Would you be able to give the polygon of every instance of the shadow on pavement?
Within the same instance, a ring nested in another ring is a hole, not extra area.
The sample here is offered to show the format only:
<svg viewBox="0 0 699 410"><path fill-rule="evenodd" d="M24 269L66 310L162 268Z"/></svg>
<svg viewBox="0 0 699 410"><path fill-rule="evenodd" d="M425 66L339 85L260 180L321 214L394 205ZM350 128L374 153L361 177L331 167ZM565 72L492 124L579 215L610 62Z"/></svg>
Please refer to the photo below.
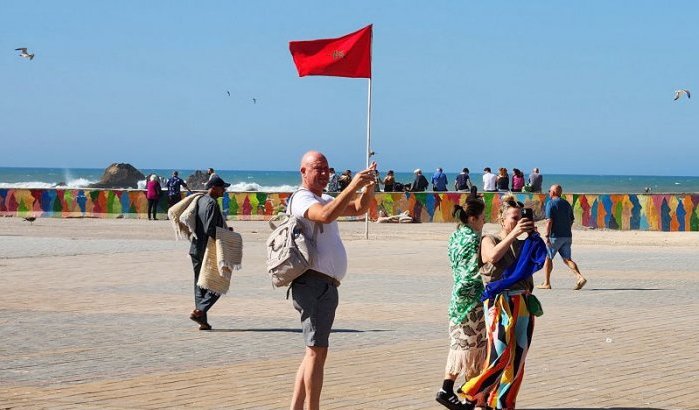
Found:
<svg viewBox="0 0 699 410"><path fill-rule="evenodd" d="M213 329L209 332L279 332L296 333L300 333L303 331L297 328L288 329L290 328L250 328L246 329ZM389 332L394 330L380 329L363 330L351 329L333 329L330 333L353 333L376 332Z"/></svg>
<svg viewBox="0 0 699 410"><path fill-rule="evenodd" d="M577 407L573 408L526 408L526 410L667 410L662 408L640 407Z"/></svg>
<svg viewBox="0 0 699 410"><path fill-rule="evenodd" d="M587 288L584 290L589 291L662 291L673 290L671 289L647 288L646 288Z"/></svg>

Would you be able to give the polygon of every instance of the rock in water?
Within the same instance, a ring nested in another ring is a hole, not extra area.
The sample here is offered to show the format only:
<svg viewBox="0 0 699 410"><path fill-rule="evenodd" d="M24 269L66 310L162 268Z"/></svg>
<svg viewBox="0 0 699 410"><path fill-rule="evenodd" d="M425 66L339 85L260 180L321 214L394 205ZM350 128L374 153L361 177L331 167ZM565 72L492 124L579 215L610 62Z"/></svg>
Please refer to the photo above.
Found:
<svg viewBox="0 0 699 410"><path fill-rule="evenodd" d="M205 190L205 184L209 179L209 175L203 171L198 170L194 173L187 177L186 182L187 186L192 190Z"/></svg>
<svg viewBox="0 0 699 410"><path fill-rule="evenodd" d="M130 164L122 163L113 163L105 169L105 171L100 181L89 186L92 188L138 188L138 181L143 181L146 176Z"/></svg>

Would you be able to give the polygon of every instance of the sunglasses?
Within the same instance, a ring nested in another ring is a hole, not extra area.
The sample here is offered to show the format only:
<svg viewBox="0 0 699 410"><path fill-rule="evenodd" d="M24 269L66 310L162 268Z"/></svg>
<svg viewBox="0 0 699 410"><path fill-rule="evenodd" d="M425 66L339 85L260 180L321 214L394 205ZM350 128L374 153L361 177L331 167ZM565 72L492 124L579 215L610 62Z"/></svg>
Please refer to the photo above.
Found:
<svg viewBox="0 0 699 410"><path fill-rule="evenodd" d="M505 205L506 204L511 207L522 208L524 207L524 203L523 203L519 201L509 200L510 201L505 201Z"/></svg>

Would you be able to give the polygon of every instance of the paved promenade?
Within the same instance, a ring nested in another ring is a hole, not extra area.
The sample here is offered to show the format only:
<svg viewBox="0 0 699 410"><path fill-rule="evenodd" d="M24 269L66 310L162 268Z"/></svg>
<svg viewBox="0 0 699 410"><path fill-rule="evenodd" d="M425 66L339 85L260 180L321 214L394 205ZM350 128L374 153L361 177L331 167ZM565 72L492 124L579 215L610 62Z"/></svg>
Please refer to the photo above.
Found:
<svg viewBox="0 0 699 410"><path fill-rule="evenodd" d="M245 239L243 270L235 274L231 290L208 314L215 331L201 333L187 317L193 308L191 264L187 255L188 243L174 240L168 221L39 219L32 225L15 218L0 218L0 273L3 285L0 300L0 408L142 409L173 408L288 409L294 375L304 351L298 316L282 289L272 289L264 271L264 241L270 229L261 222L231 222ZM581 292L572 291L573 277L556 259L552 291L537 290L546 314L538 319L517 408L532 409L624 408L699 409L699 259L699 233L577 231L573 253L589 283ZM446 254L446 240L453 228L452 224L372 225L371 241L363 240L364 223L341 223L350 259L348 277L340 288L340 301L327 366L322 402L323 409L441 409L433 398L441 384L448 346L446 309L452 284Z"/></svg>

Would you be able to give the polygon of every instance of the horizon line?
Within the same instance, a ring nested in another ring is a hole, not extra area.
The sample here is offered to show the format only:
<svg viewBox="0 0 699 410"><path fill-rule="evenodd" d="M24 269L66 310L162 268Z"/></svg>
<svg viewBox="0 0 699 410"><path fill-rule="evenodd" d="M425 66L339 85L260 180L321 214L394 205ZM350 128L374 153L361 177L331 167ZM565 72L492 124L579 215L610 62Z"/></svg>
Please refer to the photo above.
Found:
<svg viewBox="0 0 699 410"><path fill-rule="evenodd" d="M671 177L694 178L699 178L699 175L652 174L605 174L597 173L591 174L583 173L579 174L567 173L547 173L541 172L543 176L549 175L566 176L588 176L611 177ZM52 169L75 170L106 170L106 167L102 168L96 167L76 167L54 166L40 166L36 167L28 166L0 166L0 169ZM231 169L213 168L218 171L235 172L298 172L298 169L290 170L265 170L257 169ZM186 171L206 171L207 168L141 168L135 167L136 169L168 171L168 172L185 170ZM397 173L414 174L412 170L408 171L392 170ZM456 171L445 171L445 173L456 174L462 173L460 169ZM471 171L470 174L482 174L482 171L476 172ZM427 175L424 170L422 175ZM511 173L511 168L507 173Z"/></svg>

